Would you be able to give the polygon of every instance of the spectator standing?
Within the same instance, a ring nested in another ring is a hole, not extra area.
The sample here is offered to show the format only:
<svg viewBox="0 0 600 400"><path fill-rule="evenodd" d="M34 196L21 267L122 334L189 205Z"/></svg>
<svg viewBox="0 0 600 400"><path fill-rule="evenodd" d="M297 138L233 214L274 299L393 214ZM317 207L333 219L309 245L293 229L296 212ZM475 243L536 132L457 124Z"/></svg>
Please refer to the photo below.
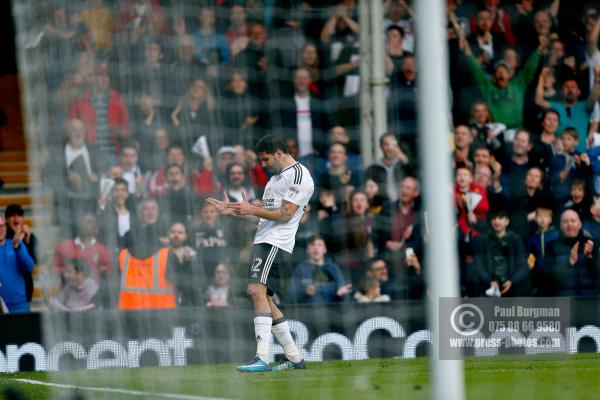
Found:
<svg viewBox="0 0 600 400"><path fill-rule="evenodd" d="M493 12L486 8L481 8L477 13L476 17L472 18L472 32L468 39L470 47L473 51L473 55L484 71L490 70L496 60L501 59L501 51L506 44L505 35L498 33L493 33L492 28L495 22Z"/></svg>
<svg viewBox="0 0 600 400"><path fill-rule="evenodd" d="M196 53L196 58L204 65L213 67L231 64L231 53L225 36L215 30L215 26L216 20L214 10L209 7L203 7L198 14L199 30L192 34L195 43ZM216 79L216 76L211 77Z"/></svg>
<svg viewBox="0 0 600 400"><path fill-rule="evenodd" d="M201 136L205 136L208 146L208 151L210 155L221 146L222 139L217 133L217 120L215 116L216 102L212 92L206 81L202 79L195 79L191 84L186 94L180 101L175 109L171 114L171 121L177 129L177 134L174 138L176 142L184 148L186 154L190 154L195 143Z"/></svg>
<svg viewBox="0 0 600 400"><path fill-rule="evenodd" d="M590 212L591 216L583 222L583 226L584 230L588 232L592 236L594 240L600 243L600 196L594 196L592 204L590 208Z"/></svg>
<svg viewBox="0 0 600 400"><path fill-rule="evenodd" d="M376 226L374 238L378 256L383 259L388 267L391 278L402 286L413 289L408 292L411 298L419 297L416 292L421 273L420 265L416 268L416 263L411 267L407 255L414 255L418 259L423 247L422 241L423 227L422 214L419 210L420 185L415 177L405 177L400 183L398 191L398 200L384 204L381 213L376 219Z"/></svg>
<svg viewBox="0 0 600 400"><path fill-rule="evenodd" d="M484 100L489 106L496 121L503 123L509 128L517 128L522 126L525 91L529 83L533 78L541 57L545 53L548 43L546 37L541 37L539 46L535 53L526 62L522 70L512 76L510 67L506 62L500 61L494 64L492 80L488 78L483 68L479 65L466 40L461 39L460 45L466 57L467 67Z"/></svg>
<svg viewBox="0 0 600 400"><path fill-rule="evenodd" d="M171 84L173 85L172 92L179 98L185 95L194 80L205 77L206 73L206 66L201 63L195 56L196 52L195 42L192 36L184 34L177 38L177 44L175 60L170 67L170 76L172 79Z"/></svg>
<svg viewBox="0 0 600 400"><path fill-rule="evenodd" d="M600 290L600 260L598 256L598 243L584 231L578 214L572 210L567 210L562 213L560 221L560 237L551 244L547 250L544 260L545 294L563 296L597 296Z"/></svg>
<svg viewBox="0 0 600 400"><path fill-rule="evenodd" d="M197 306L201 304L205 295L204 291L206 287L206 276L202 261L197 253L188 243L188 233L187 226L181 222L175 222L170 226L169 233L169 247L170 251L176 258L178 262L170 272L171 279L174 283L177 294L177 304L181 306Z"/></svg>
<svg viewBox="0 0 600 400"><path fill-rule="evenodd" d="M350 195L349 200L348 211L342 224L338 228L340 233L338 237L341 244L340 254L336 259L349 278L352 284L357 288L365 272L365 267L368 261L374 254L374 247L372 238L374 221L372 216L368 214L369 206L367 195L364 192L356 191Z"/></svg>
<svg viewBox="0 0 600 400"><path fill-rule="evenodd" d="M210 277L218 264L227 258L234 238L233 232L229 231L225 225L220 221L220 217L214 205L205 201L200 203L198 220L191 230L190 238L193 247L200 255L204 263L204 268Z"/></svg>
<svg viewBox="0 0 600 400"><path fill-rule="evenodd" d="M325 105L321 100L311 94L310 87L312 83L310 73L306 68L299 68L293 73L294 98L283 98L280 107L279 121L280 126L284 131L284 136L297 138L300 158L315 152L324 154L327 144L326 139L326 133L329 127L329 119Z"/></svg>
<svg viewBox="0 0 600 400"><path fill-rule="evenodd" d="M113 252L97 239L98 228L96 218L94 214L87 214L82 216L78 223L78 228L79 234L73 239L68 239L60 242L55 249L54 258L54 272L64 279L64 270L66 265L71 260L84 260L87 268L87 273L103 290L108 289L112 282ZM102 299L103 303L109 299ZM66 282L62 281L63 286Z"/></svg>
<svg viewBox="0 0 600 400"><path fill-rule="evenodd" d="M577 150L584 153L588 140L588 132L597 132L600 120L600 109L597 103L598 98L600 95L600 79L596 80L595 84L586 100L580 100L581 94L579 85L575 79L571 78L564 81L562 85L562 101L546 101L543 96L543 77L549 73L548 69L544 68L540 75L540 79L536 88L535 101L538 106L546 110L552 108L558 112L560 124L557 130L561 132L568 127L572 127L576 129L579 135ZM595 73L600 77L600 65Z"/></svg>
<svg viewBox="0 0 600 400"><path fill-rule="evenodd" d="M113 15L110 8L105 5L103 0L92 0L90 6L81 11L81 18L89 28L90 34L97 49L103 51L108 54L112 49L112 43Z"/></svg>
<svg viewBox="0 0 600 400"><path fill-rule="evenodd" d="M246 47L248 43L249 28L248 26L246 12L244 6L237 4L233 4L230 9L230 23L229 28L225 34L231 53L232 58L235 59L236 55Z"/></svg>
<svg viewBox="0 0 600 400"><path fill-rule="evenodd" d="M235 145L240 144L246 147L250 147L256 142L256 138L262 136L258 131L259 127L257 125L259 119L264 117L260 111L261 106L257 99L248 92L248 84L244 75L238 71L234 71L228 84L222 100L219 105L221 116L224 143L228 145Z"/></svg>
<svg viewBox="0 0 600 400"><path fill-rule="evenodd" d="M551 206L542 204L536 209L535 223L536 222L538 229L529 239L528 244L529 257L528 255L528 264L531 274L531 295L537 295L543 293L543 274L544 260L547 250L551 243L555 241L559 236L559 231L552 224L553 211Z"/></svg>
<svg viewBox="0 0 600 400"><path fill-rule="evenodd" d="M247 174L245 168L241 163L233 162L226 167L226 181L225 188L228 198L236 203L245 199L252 202L256 197L254 191L249 183Z"/></svg>
<svg viewBox="0 0 600 400"><path fill-rule="evenodd" d="M389 113L388 117L389 125L388 130L395 133L401 138L402 143L406 141L413 155L416 151L417 123L416 105L417 77L417 69L415 56L404 54L401 65L398 70L392 73L390 77L390 93L388 103Z"/></svg>
<svg viewBox="0 0 600 400"><path fill-rule="evenodd" d="M236 68L241 69L246 75L248 79L249 90L252 95L263 100L267 98L266 76L268 67L266 52L267 35L265 27L262 23L256 22L250 26L248 45L239 53L235 59L235 64Z"/></svg>
<svg viewBox="0 0 600 400"><path fill-rule="evenodd" d="M76 220L79 216L87 212L91 212L95 210L98 193L98 169L96 153L93 148L87 144L85 139L86 127L83 121L74 118L67 123L66 130L68 141L56 159L61 178L56 183L52 185L58 208L59 221L64 222L71 221L74 214ZM55 175L59 175L58 171Z"/></svg>
<svg viewBox="0 0 600 400"><path fill-rule="evenodd" d="M166 172L166 176L169 187L167 192L159 197L161 209L170 223L177 221L187 223L192 219L194 207L197 198L191 190L184 174L183 168L175 163L167 167Z"/></svg>
<svg viewBox="0 0 600 400"><path fill-rule="evenodd" d="M124 143L121 150L120 159L120 164L123 169L122 178L128 182L128 189L131 196L138 198L143 194L144 184L144 174L138 163L139 158L138 153L138 149L135 143L131 142L129 143Z"/></svg>
<svg viewBox="0 0 600 400"><path fill-rule="evenodd" d="M574 180L578 178L585 179L592 176L590 156L585 153L581 154L576 151L579 136L577 131L573 128L567 128L560 133L560 141L562 148L562 152L554 156L551 162L549 171L552 194L557 205L561 205L568 201L571 194L571 186Z"/></svg>
<svg viewBox="0 0 600 400"><path fill-rule="evenodd" d="M25 236L25 232L21 230L16 231L11 241L7 237L7 224L5 218L0 215L0 296L3 300L10 313L27 313L30 309L27 298L25 282L24 276L24 272L32 272L34 265L33 259L29 254L23 240Z"/></svg>
<svg viewBox="0 0 600 400"><path fill-rule="evenodd" d="M531 156L535 163L541 166L545 174L548 174L553 157L558 153L561 148L559 143L559 139L557 133L560 122L560 117L557 111L553 109L547 109L542 114L540 119L541 131L540 135L534 141Z"/></svg>
<svg viewBox="0 0 600 400"><path fill-rule="evenodd" d="M476 240L474 247L474 269L470 278L474 283L474 295L482 296L490 288L498 290L502 296L518 296L528 294L530 290L529 273L525 251L522 238L507 229L510 222L507 212L503 210L494 211L491 220L491 229Z"/></svg>
<svg viewBox="0 0 600 400"><path fill-rule="evenodd" d="M373 179L386 194L390 201L396 201L398 196L397 185L405 175L410 175L412 170L411 161L407 153L407 149L402 148L395 135L390 132L380 137L379 145L383 155L382 159L378 162L368 167L365 173L365 179Z"/></svg>
<svg viewBox="0 0 600 400"><path fill-rule="evenodd" d="M79 119L83 121L86 127L86 141L94 145L101 163L100 170L106 170L108 166L115 163L116 157L120 152L121 143L129 134L129 122L128 111L124 100L120 94L111 88L107 64L98 64L95 70L96 74L93 86L73 101L69 107L68 115L70 119Z"/></svg>
<svg viewBox="0 0 600 400"><path fill-rule="evenodd" d="M28 253L33 260L35 265L40 261L44 262L44 254L39 247L37 237L31 230L28 224L25 223L24 214L24 210L19 204L11 204L6 207L4 214L5 220L7 227L6 240L12 240L18 231L23 235L22 240L26 247ZM25 280L25 283L27 299L30 302L33 296L34 283L31 271L23 271L23 276Z"/></svg>
<svg viewBox="0 0 600 400"><path fill-rule="evenodd" d="M128 245L125 241L126 234L132 229L135 222L135 206L130 199L128 188L128 182L122 178L116 178L110 192L110 200L105 204L100 204L101 213L99 219L102 225L100 232L101 242L106 244L113 253Z"/></svg>
<svg viewBox="0 0 600 400"><path fill-rule="evenodd" d="M341 143L332 143L329 148L328 155L327 170L319 175L316 180L318 188L325 188L333 191L336 198L336 204L346 204L350 193L359 187L362 181L362 177L359 170L351 170L348 165L348 158L346 146Z"/></svg>

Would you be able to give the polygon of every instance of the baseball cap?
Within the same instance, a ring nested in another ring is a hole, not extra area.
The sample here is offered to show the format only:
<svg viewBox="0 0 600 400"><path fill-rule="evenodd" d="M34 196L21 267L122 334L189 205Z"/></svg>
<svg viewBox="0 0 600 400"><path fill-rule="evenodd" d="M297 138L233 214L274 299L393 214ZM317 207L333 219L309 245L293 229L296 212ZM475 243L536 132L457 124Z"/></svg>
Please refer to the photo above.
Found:
<svg viewBox="0 0 600 400"><path fill-rule="evenodd" d="M4 214L5 218L16 215L21 216L25 215L24 214L24 210L20 205L16 204L11 204L6 207Z"/></svg>
<svg viewBox="0 0 600 400"><path fill-rule="evenodd" d="M494 65L494 71L498 69L499 67L503 67L509 72L513 71L512 70L511 66L505 61L503 60L498 60Z"/></svg>
<svg viewBox="0 0 600 400"><path fill-rule="evenodd" d="M224 154L235 154L237 153L235 147L231 146L223 146L217 151L218 156L220 156Z"/></svg>

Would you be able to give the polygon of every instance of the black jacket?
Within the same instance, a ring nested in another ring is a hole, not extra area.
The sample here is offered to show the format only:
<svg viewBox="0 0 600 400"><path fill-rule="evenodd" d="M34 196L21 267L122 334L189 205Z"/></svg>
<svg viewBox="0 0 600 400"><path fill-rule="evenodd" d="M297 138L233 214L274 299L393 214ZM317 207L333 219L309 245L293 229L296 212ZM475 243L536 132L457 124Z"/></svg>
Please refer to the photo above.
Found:
<svg viewBox="0 0 600 400"><path fill-rule="evenodd" d="M585 244L589 240L594 240L583 228L577 238L568 238L561 234L559 238L548 246L545 253L543 270L544 274L544 288L547 295L570 296L575 296L598 295L600 291L600 259L598 255L598 244L595 240L591 257L584 257L583 253ZM578 260L575 265L571 266L569 261L571 250L577 241L579 244L579 249Z"/></svg>
<svg viewBox="0 0 600 400"><path fill-rule="evenodd" d="M512 282L512 287L506 295L513 296L528 294L529 289L529 272L525 250L522 239L515 233L510 230L506 233L509 245L508 264L508 280ZM493 280L492 276L494 264L493 259L493 245L492 239L495 235L494 231L489 231L477 238L474 244L474 264L477 283L483 288L489 288L489 283ZM503 282L498 282L501 286Z"/></svg>

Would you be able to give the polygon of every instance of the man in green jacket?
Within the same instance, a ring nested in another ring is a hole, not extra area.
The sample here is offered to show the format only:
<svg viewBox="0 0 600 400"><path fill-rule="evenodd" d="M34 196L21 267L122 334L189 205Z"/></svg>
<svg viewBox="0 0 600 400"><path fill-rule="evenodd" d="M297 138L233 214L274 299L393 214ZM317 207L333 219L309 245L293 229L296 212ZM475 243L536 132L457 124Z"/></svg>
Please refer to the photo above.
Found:
<svg viewBox="0 0 600 400"><path fill-rule="evenodd" d="M488 105L492 113L495 122L506 124L508 128L517 128L522 127L524 102L524 96L527 86L534 76L541 56L547 51L548 39L544 36L540 36L538 48L529 58L520 72L515 75L508 64L501 60L495 64L494 73L490 81L485 72L473 55L469 45L465 39L461 39L460 46L466 57L467 67L481 93L483 99Z"/></svg>

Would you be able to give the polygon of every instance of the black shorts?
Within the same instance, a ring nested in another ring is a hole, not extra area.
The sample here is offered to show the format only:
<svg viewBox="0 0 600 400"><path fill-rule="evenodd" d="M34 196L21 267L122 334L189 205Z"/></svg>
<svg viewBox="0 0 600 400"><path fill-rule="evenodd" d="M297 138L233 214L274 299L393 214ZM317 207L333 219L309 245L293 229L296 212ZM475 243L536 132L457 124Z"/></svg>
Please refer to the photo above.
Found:
<svg viewBox="0 0 600 400"><path fill-rule="evenodd" d="M253 252L251 264L248 275L248 279L249 283L263 283L267 288L267 294L270 296L277 292L279 283L280 269L283 268L285 263L288 258L288 253L273 245L266 243L253 244Z"/></svg>

